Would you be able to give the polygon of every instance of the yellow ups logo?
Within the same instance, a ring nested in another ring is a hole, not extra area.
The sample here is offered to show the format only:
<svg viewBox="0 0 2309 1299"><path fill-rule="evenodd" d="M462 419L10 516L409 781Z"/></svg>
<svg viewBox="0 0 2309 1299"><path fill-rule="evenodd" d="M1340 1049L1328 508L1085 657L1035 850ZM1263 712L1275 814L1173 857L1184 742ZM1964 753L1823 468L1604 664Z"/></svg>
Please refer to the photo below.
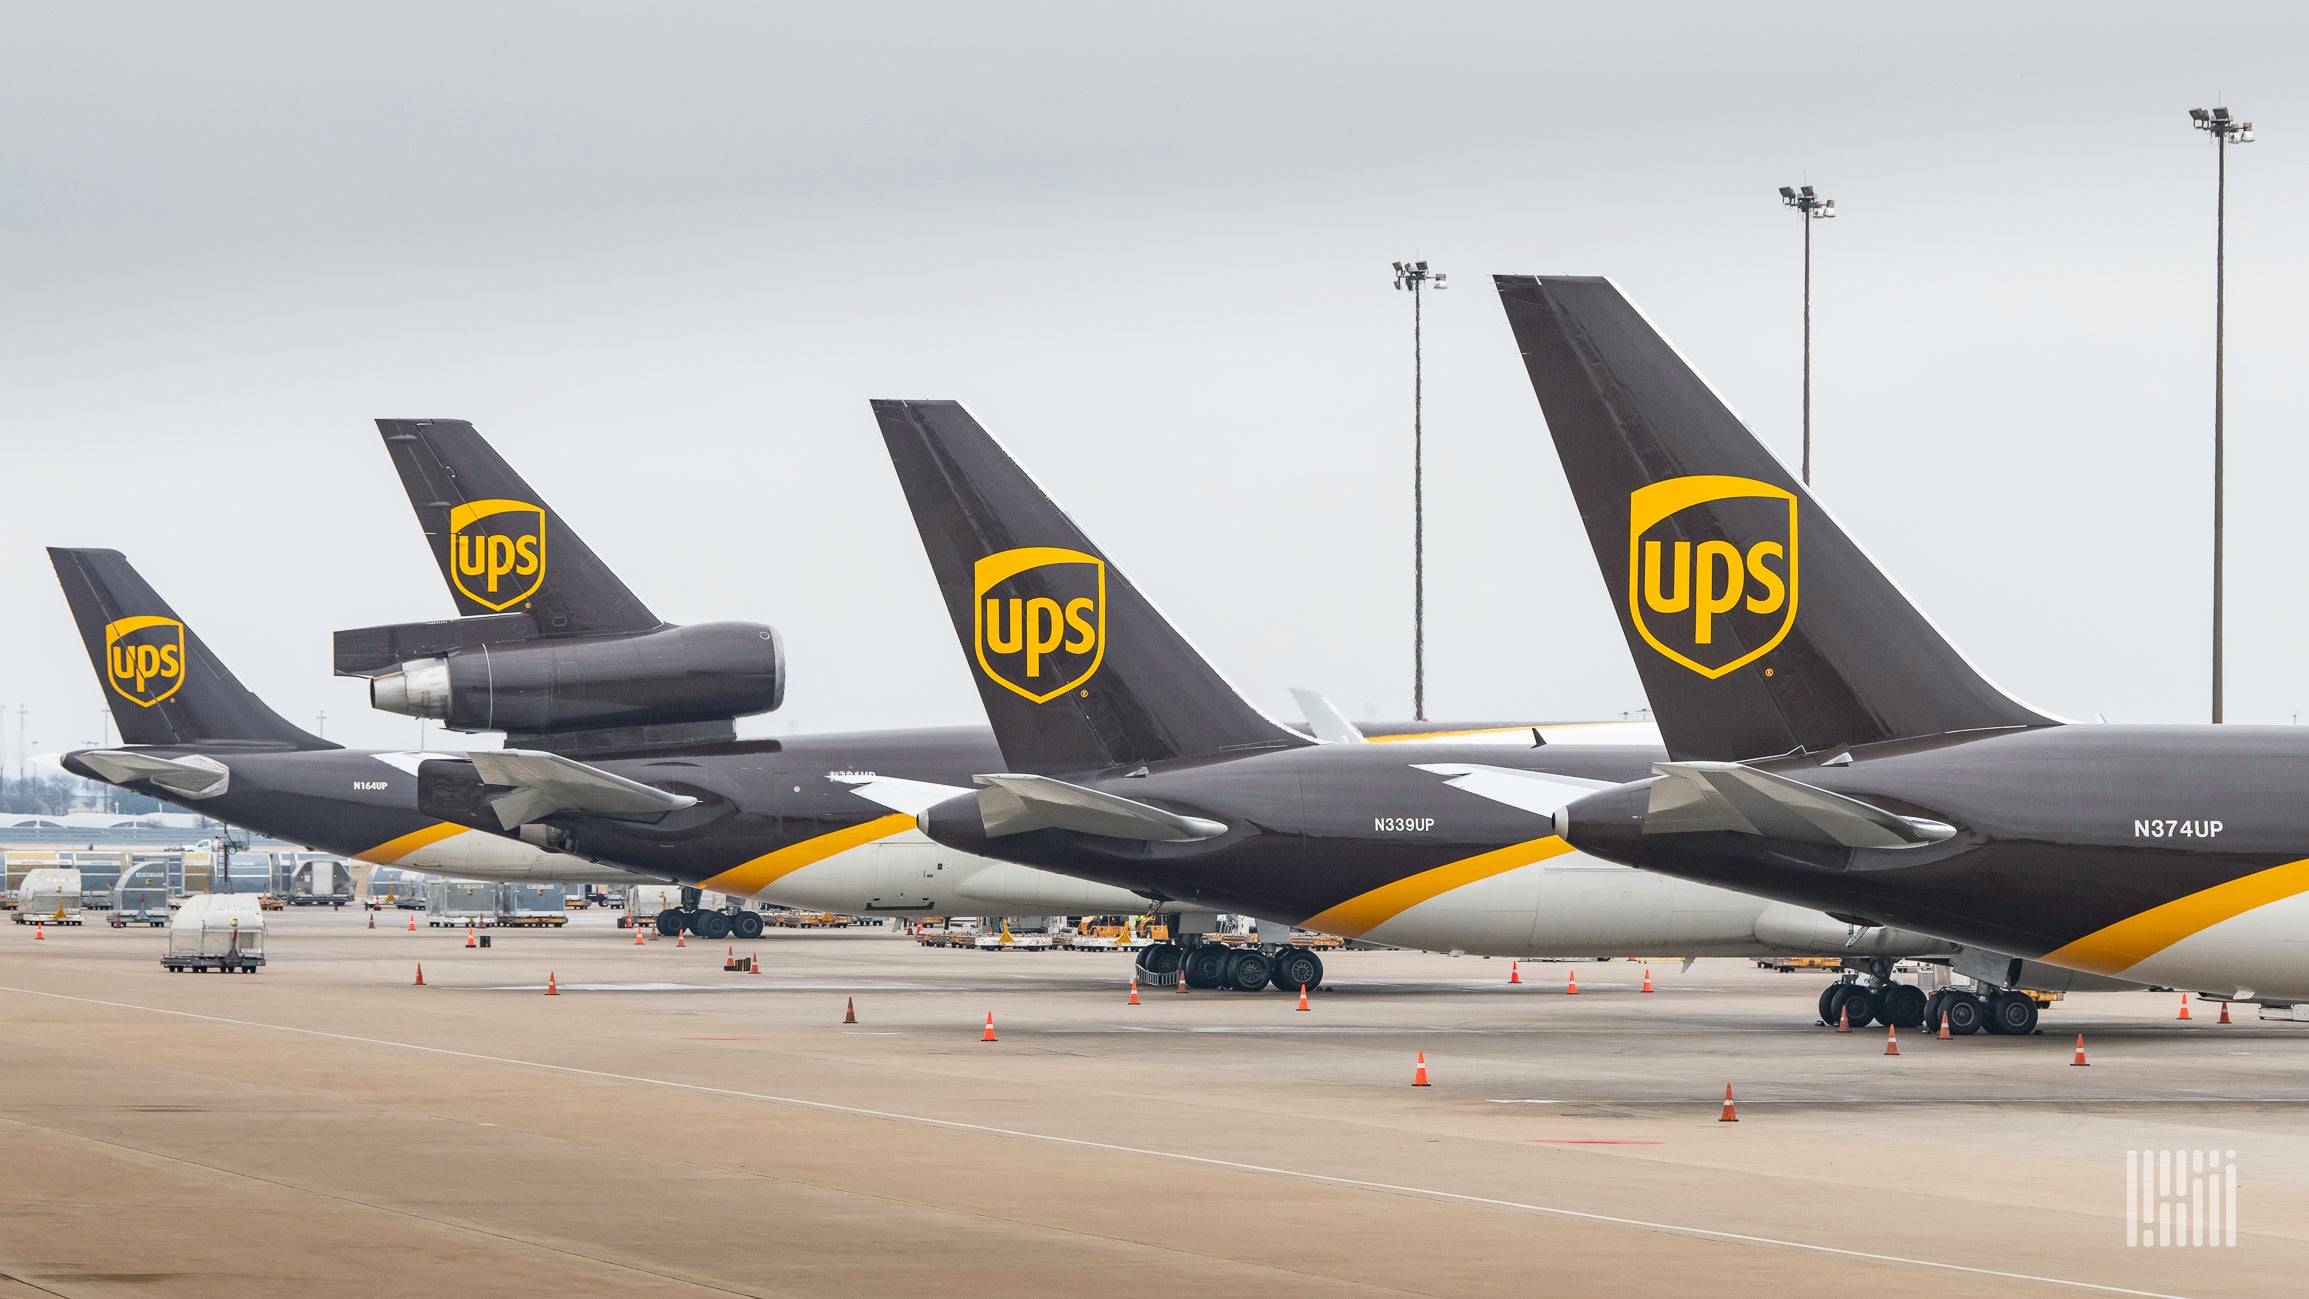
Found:
<svg viewBox="0 0 2309 1299"><path fill-rule="evenodd" d="M494 611L503 611L535 594L542 584L546 563L545 511L539 506L512 500L484 500L457 505L449 514L452 582L465 596Z"/></svg>
<svg viewBox="0 0 2309 1299"><path fill-rule="evenodd" d="M1644 640L1666 657L1710 679L1720 678L1775 649L1793 625L1798 595L1797 501L1793 494L1764 482L1729 476L1690 476L1654 483L1632 492L1630 504L1629 604L1634 624ZM1675 527L1679 514L1706 506L1708 519L1685 518L1686 527ZM1712 533L1728 539L1686 540L1694 532Z"/></svg>
<svg viewBox="0 0 2309 1299"><path fill-rule="evenodd" d="M977 660L988 677L1034 703L1045 703L1082 684L1096 672L1103 658L1105 622L1105 563L1094 556L1062 548L1030 547L1006 551L978 560L974 569L975 643Z"/></svg>
<svg viewBox="0 0 2309 1299"><path fill-rule="evenodd" d="M141 706L151 707L174 694L183 683L186 660L184 625L173 617L139 616L117 620L104 627L106 676L115 692Z"/></svg>

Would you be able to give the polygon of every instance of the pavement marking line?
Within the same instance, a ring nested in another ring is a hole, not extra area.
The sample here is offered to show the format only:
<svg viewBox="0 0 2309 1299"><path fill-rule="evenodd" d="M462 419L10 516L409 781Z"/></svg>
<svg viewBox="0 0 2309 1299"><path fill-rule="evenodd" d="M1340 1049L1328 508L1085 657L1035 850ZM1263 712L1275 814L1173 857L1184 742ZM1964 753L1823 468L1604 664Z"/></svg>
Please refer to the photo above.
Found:
<svg viewBox="0 0 2309 1299"><path fill-rule="evenodd" d="M1824 1255L2149 1299L2187 1299L2176 1295L2075 1280L1853 1250L1736 1232L1625 1217L1435 1189L1311 1172L840 1104L577 1067L397 1041L0 985L0 991L255 1029L391 1048L610 1081L654 1086L919 1125L1261 1174L1315 1183L1671 1233L1698 1238L1802 1251Z"/></svg>

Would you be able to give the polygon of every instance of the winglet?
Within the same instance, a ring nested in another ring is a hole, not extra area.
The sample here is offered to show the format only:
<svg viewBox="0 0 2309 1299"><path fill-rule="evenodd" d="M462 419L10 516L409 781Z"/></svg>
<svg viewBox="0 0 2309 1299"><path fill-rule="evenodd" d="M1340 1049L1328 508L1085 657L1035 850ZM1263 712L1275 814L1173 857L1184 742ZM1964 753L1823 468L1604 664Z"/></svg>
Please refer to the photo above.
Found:
<svg viewBox="0 0 2309 1299"><path fill-rule="evenodd" d="M1291 691L1318 742L1324 743L1366 743L1366 737L1354 723L1345 717L1327 697L1316 691L1293 687Z"/></svg>

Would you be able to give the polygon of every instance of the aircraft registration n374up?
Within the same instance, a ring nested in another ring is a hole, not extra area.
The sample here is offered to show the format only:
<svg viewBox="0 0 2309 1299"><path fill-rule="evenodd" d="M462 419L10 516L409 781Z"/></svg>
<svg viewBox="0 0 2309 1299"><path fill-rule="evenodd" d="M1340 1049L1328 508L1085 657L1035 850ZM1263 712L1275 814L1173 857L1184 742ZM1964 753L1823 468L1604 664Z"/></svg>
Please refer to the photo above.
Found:
<svg viewBox="0 0 2309 1299"><path fill-rule="evenodd" d="M1670 755L1656 776L1571 801L1557 821L1570 843L1604 858L2028 958L1980 975L2005 988L2039 976L2034 963L2241 1000L2309 1003L2309 807L2309 732L2290 727L2066 725L2005 695L1964 661L1608 280L1501 276L1497 288ZM1992 1010L2022 1014L2009 998L1991 998Z"/></svg>

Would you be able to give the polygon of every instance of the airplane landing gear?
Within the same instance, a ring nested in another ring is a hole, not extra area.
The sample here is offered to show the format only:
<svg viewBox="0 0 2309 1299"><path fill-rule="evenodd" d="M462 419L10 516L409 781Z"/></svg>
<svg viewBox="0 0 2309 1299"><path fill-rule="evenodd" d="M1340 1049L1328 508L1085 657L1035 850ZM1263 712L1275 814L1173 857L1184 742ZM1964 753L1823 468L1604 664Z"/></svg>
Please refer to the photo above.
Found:
<svg viewBox="0 0 2309 1299"><path fill-rule="evenodd" d="M1314 952L1299 947L1287 947L1274 955L1271 980L1276 990L1295 994L1300 988L1315 988L1321 985L1324 970L1321 960Z"/></svg>
<svg viewBox="0 0 2309 1299"><path fill-rule="evenodd" d="M1222 975L1224 985L1234 990L1248 992L1257 991L1269 986L1275 964L1266 953L1255 948L1243 948L1228 953Z"/></svg>
<svg viewBox="0 0 2309 1299"><path fill-rule="evenodd" d="M2035 1032L2039 1018L2038 1005L2033 999L2019 992L2001 991L1993 995L1988 1005L1985 1026L1991 1034L2024 1037Z"/></svg>
<svg viewBox="0 0 2309 1299"><path fill-rule="evenodd" d="M1178 981L1185 954L1176 943L1162 942L1150 945L1138 953L1136 965L1139 981L1151 987L1171 988Z"/></svg>

